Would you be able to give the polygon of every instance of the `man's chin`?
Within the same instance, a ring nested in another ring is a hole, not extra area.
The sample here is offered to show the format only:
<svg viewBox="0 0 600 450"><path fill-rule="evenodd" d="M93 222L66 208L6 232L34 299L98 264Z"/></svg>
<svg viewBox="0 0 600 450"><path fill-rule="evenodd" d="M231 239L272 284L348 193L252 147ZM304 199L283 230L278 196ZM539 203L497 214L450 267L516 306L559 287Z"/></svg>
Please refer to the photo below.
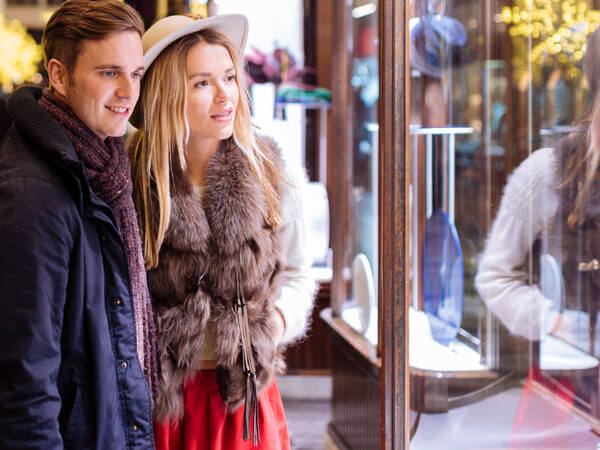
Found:
<svg viewBox="0 0 600 450"><path fill-rule="evenodd" d="M108 131L106 135L108 137L113 137L117 138L122 137L124 136L127 130L127 126L125 123L125 125L117 127L113 129Z"/></svg>

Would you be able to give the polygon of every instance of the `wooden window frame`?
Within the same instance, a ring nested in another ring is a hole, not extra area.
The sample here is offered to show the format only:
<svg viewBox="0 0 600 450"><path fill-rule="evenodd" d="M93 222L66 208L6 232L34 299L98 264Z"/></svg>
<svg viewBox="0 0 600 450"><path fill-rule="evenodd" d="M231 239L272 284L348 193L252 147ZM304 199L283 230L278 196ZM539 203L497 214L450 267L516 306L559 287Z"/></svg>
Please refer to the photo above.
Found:
<svg viewBox="0 0 600 450"><path fill-rule="evenodd" d="M379 163L378 233L379 259L378 307L379 313L379 342L377 353L381 360L380 383L381 447L387 449L408 448L409 393L408 350L408 207L408 141L409 118L408 3L391 0L380 0L378 7L379 31ZM332 124L335 131L331 137L332 145L328 157L328 187L331 201L333 264L332 297L332 317L340 317L343 303L347 297L347 282L343 277L344 270L349 264L350 183L352 174L351 130L352 114L349 90L349 81L351 57L347 48L352 2L344 0L333 0L334 9L332 23L336 27L333 35Z"/></svg>

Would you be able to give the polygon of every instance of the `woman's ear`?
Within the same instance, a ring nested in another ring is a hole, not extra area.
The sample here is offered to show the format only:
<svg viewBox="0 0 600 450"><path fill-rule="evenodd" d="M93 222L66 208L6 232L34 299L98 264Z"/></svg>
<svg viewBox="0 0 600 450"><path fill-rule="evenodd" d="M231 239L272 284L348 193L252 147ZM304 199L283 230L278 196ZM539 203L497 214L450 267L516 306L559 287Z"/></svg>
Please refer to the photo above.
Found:
<svg viewBox="0 0 600 450"><path fill-rule="evenodd" d="M66 66L61 62L53 57L48 63L48 69L47 69L49 80L50 86L53 91L61 96L66 96L66 92L69 80L69 75L68 75Z"/></svg>

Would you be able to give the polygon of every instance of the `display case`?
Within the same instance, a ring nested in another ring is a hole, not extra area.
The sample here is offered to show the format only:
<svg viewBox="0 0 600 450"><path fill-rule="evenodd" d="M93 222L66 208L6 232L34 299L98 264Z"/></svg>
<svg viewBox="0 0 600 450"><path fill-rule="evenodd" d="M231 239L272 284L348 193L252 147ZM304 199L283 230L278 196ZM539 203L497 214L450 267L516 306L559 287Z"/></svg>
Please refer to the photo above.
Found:
<svg viewBox="0 0 600 450"><path fill-rule="evenodd" d="M597 328L599 251L596 247L597 170L586 172L596 155L592 108L598 78L600 5L593 1L545 2L540 1L480 2L468 0L413 0L402 5L390 1L338 3L333 105L335 160L328 163L337 169L332 191L333 284L331 313L322 313L334 342L334 393L331 432L341 448L584 448L597 446L600 431L598 391L600 347ZM369 69L357 64L363 47L360 30L377 27L378 107L367 109ZM361 15L375 8L371 18Z"/></svg>
<svg viewBox="0 0 600 450"><path fill-rule="evenodd" d="M509 5L462 1L412 1L409 22L410 129L409 228L410 287L408 360L410 368L411 448L462 448L494 446L546 448L549 443L568 448L598 441L592 430L598 430L598 355L595 347L596 297L591 252L583 248L593 228L593 214L576 225L568 221L578 186L568 174L576 151L586 147L578 137L585 122L580 120L590 101L583 66L584 53L595 50L584 45L598 26L583 13L594 9L593 2L513 2ZM476 418L485 411L489 426ZM434 438L426 431L435 426L438 432Z"/></svg>

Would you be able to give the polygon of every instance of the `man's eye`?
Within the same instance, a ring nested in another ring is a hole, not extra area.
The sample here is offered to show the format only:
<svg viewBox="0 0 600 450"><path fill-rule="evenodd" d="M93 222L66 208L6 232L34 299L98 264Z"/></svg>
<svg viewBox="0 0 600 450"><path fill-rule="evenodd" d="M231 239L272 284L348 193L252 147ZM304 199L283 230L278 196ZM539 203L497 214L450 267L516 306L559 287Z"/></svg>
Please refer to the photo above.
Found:
<svg viewBox="0 0 600 450"><path fill-rule="evenodd" d="M137 79L141 79L143 75L144 74L140 73L137 72L132 74L132 78Z"/></svg>
<svg viewBox="0 0 600 450"><path fill-rule="evenodd" d="M101 74L106 77L115 77L117 74L117 72L115 71L105 71Z"/></svg>

